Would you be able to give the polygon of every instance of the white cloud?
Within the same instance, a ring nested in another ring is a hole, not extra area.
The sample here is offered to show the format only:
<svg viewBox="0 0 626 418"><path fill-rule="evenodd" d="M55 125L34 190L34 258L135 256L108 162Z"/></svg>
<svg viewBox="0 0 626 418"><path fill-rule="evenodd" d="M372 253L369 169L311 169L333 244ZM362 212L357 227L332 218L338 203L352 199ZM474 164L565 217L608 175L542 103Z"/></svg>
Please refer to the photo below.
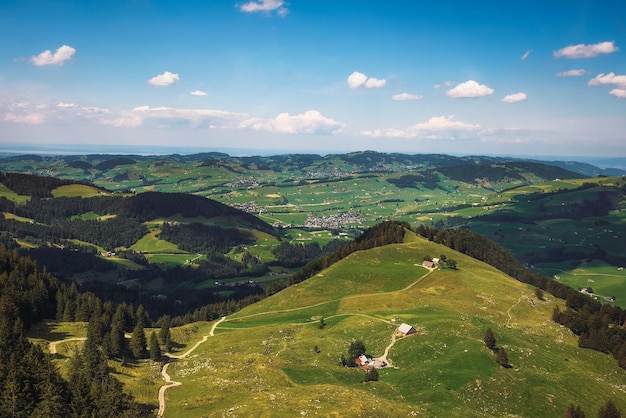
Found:
<svg viewBox="0 0 626 418"><path fill-rule="evenodd" d="M392 96L392 99L396 101L418 100L419 100L423 98L423 96L404 92L405 93L396 94Z"/></svg>
<svg viewBox="0 0 626 418"><path fill-rule="evenodd" d="M368 88L381 88L387 85L385 84L387 83L385 79L379 79L371 77L370 76L365 83L365 87Z"/></svg>
<svg viewBox="0 0 626 418"><path fill-rule="evenodd" d="M519 93L512 94L505 96L502 100L503 102L508 103L513 103L517 102L524 101L527 99L527 95L525 93L521 92Z"/></svg>
<svg viewBox="0 0 626 418"><path fill-rule="evenodd" d="M273 119L254 117L246 114L208 109L191 109L164 107L139 106L129 111L124 112L115 117L104 119L102 123L118 127L152 126L158 128L190 127L196 129L219 129L252 130L276 133L299 134L333 134L341 132L345 125L322 115L319 111L312 110L296 115L291 115L283 112Z"/></svg>
<svg viewBox="0 0 626 418"><path fill-rule="evenodd" d="M557 78L558 77L568 77L581 76L586 74L586 71L583 69L573 69L564 72L560 72L556 73Z"/></svg>
<svg viewBox="0 0 626 418"><path fill-rule="evenodd" d="M354 71L347 79L348 86L352 89L356 89L361 87L372 88L380 88L386 86L386 80L369 77L364 74L357 71Z"/></svg>
<svg viewBox="0 0 626 418"><path fill-rule="evenodd" d="M567 46L553 53L554 57L557 58L563 57L571 59L588 58L594 57L600 54L604 54L616 52L619 49L614 45L614 41L608 41L590 45L580 44Z"/></svg>
<svg viewBox="0 0 626 418"><path fill-rule="evenodd" d="M357 71L355 71L348 77L347 82L350 88L352 89L356 89L364 85L367 80L367 76L364 74Z"/></svg>
<svg viewBox="0 0 626 418"><path fill-rule="evenodd" d="M608 93L616 97L626 99L626 89L613 89Z"/></svg>
<svg viewBox="0 0 626 418"><path fill-rule="evenodd" d="M428 130L432 131L451 130L449 129L460 130L472 130L481 127L478 125L465 123L465 122L453 120L455 116L451 115L449 116L439 116L431 117L427 122L423 123L419 123L412 126L412 130L423 131Z"/></svg>
<svg viewBox="0 0 626 418"><path fill-rule="evenodd" d="M208 94L205 92L200 90L197 90L193 91L189 94L196 96L205 96Z"/></svg>
<svg viewBox="0 0 626 418"><path fill-rule="evenodd" d="M613 85L615 85L621 88L626 88L626 75L616 75L612 72L608 74L600 74L595 77L588 82L588 86Z"/></svg>
<svg viewBox="0 0 626 418"><path fill-rule="evenodd" d="M480 84L474 80L469 80L459 84L447 92L446 94L451 97L460 98L472 98L481 97L493 94L494 90L489 87L485 85Z"/></svg>
<svg viewBox="0 0 626 418"><path fill-rule="evenodd" d="M57 104L58 109L59 108L69 109L76 108L77 106L77 105L73 103L67 103L61 102Z"/></svg>
<svg viewBox="0 0 626 418"><path fill-rule="evenodd" d="M254 0L243 4L239 6L239 10L250 13L259 12L269 13L276 10L279 15L284 17L288 12L288 10L285 6L285 2L282 0Z"/></svg>
<svg viewBox="0 0 626 418"><path fill-rule="evenodd" d="M155 86L168 86L176 84L180 79L179 74L168 72L170 71L166 71L162 74L160 74L148 80L148 83Z"/></svg>
<svg viewBox="0 0 626 418"><path fill-rule="evenodd" d="M433 139L448 138L480 129L480 125L471 124L460 121L454 120L454 115L448 116L436 116L432 117L426 122L416 124L404 130L392 128L379 130L363 131L362 134L366 136L375 137L413 138Z"/></svg>
<svg viewBox="0 0 626 418"><path fill-rule="evenodd" d="M287 113L281 113L274 119L252 118L242 121L239 126L245 129L250 129L275 133L300 134L333 134L341 132L345 126L344 124L324 116L317 110L310 110L301 114L292 116Z"/></svg>
<svg viewBox="0 0 626 418"><path fill-rule="evenodd" d="M525 61L528 57L532 51L531 50L527 50L521 57L520 59L523 61Z"/></svg>
<svg viewBox="0 0 626 418"><path fill-rule="evenodd" d="M39 66L56 65L61 66L67 61L71 59L75 54L76 50L72 46L63 45L56 50L54 54L49 50L46 50L38 55L30 57L30 62L34 64L32 65Z"/></svg>

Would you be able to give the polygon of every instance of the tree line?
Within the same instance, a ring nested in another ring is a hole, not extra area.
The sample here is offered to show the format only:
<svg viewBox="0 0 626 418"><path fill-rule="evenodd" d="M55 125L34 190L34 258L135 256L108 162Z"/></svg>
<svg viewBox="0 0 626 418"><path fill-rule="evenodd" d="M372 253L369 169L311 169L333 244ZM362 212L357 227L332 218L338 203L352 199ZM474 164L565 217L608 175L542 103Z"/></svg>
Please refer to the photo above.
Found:
<svg viewBox="0 0 626 418"><path fill-rule="evenodd" d="M30 343L25 336L25 331L45 318L55 318L58 307L56 303L57 295L66 292L73 292L45 271L40 271L34 261L0 245L0 394L0 416L15 417L102 417L106 416L133 417L145 415L145 411L127 394L122 390L122 384L109 374L106 359L99 348L92 344L93 340L89 338L80 353L71 360L68 380L63 379L48 355L43 352L39 345ZM81 315L95 317L88 306L90 302L96 306L98 299L93 296L75 294L74 303L80 307Z"/></svg>

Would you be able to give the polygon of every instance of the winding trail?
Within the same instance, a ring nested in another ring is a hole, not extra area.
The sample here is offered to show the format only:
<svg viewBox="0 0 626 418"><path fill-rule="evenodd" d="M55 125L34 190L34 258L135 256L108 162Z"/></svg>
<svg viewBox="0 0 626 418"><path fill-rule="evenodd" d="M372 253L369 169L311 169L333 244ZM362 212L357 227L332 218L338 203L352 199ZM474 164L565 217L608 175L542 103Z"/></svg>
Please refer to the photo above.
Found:
<svg viewBox="0 0 626 418"><path fill-rule="evenodd" d="M50 354L54 354L58 353L56 348L57 344L62 343L73 341L85 341L88 339L85 337L71 337L73 338L68 338L63 340L55 341L49 343L49 352Z"/></svg>
<svg viewBox="0 0 626 418"><path fill-rule="evenodd" d="M401 289L391 291L368 293L353 295L348 295L338 298L300 307L278 310L260 312L243 316L238 316L232 320L246 319L259 316L266 315L292 312L311 308L337 302L348 299L367 297L403 292L413 287L437 269L428 269L427 272L405 287Z"/></svg>
<svg viewBox="0 0 626 418"><path fill-rule="evenodd" d="M170 353L164 353L169 359L164 365L161 371L162 376L165 382L165 384L160 387L158 395L159 407L157 417L162 418L165 411L165 394L168 388L180 386L184 383L176 381L173 381L167 371L169 364L176 359L185 358L198 348L202 343L206 342L208 338L214 336L215 330L220 323L226 320L226 315L214 323L210 331L209 335L205 335L201 340L197 342L188 350L184 353L179 355L174 355Z"/></svg>
<svg viewBox="0 0 626 418"><path fill-rule="evenodd" d="M181 386L182 382L173 381L167 371L169 364L177 359L185 358L198 348L202 343L206 342L209 337L213 337L215 330L219 324L226 320L226 315L214 323L208 336L205 336L184 353L179 355L168 353L163 354L168 358L161 371L165 384L160 387L158 395L159 407L157 417L162 418L165 411L165 394L168 389L174 387ZM234 318L233 320L239 320L253 318L258 316L290 312L307 309L347 299L374 295L391 294L405 291L413 287L423 279L432 273L435 269L428 269L427 272L405 287L394 291L354 295L348 295L332 300L294 308L261 312ZM387 359L389 352L396 342L395 329L392 335L390 344L386 347L383 355L379 358L385 361L388 365L392 364ZM339 316L361 316L385 322L391 324L391 322L381 318L365 314L357 313L343 313L330 316L328 318Z"/></svg>
<svg viewBox="0 0 626 418"><path fill-rule="evenodd" d="M394 333L393 331L392 336L391 343L386 347L384 352L380 359L384 360L387 364L391 365L391 363L387 358L388 355L390 350L394 345L396 341L396 332L394 329Z"/></svg>

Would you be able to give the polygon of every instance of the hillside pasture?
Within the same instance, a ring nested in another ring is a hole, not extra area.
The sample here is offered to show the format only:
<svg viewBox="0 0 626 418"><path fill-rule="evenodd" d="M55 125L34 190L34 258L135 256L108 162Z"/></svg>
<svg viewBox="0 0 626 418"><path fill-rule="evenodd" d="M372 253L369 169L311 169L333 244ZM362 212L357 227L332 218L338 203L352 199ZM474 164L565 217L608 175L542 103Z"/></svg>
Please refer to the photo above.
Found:
<svg viewBox="0 0 626 418"><path fill-rule="evenodd" d="M4 219L10 220L14 220L20 222L32 223L35 221L31 218L28 218L16 215L12 213L7 212L3 212Z"/></svg>
<svg viewBox="0 0 626 418"><path fill-rule="evenodd" d="M563 303L547 295L544 301L539 301L530 287L509 278L489 266L419 239L403 245L393 245L354 254L318 275L228 317L217 329L216 336L200 346L192 358L175 362L169 370L184 386L169 391L166 416L194 416L200 411L211 414L235 413L244 415L291 416L294 407L303 414L364 414L351 409L355 403L341 398L344 393L368 400L367 405L388 408L381 416L402 416L412 412L424 416L534 416L561 417L568 403L580 403L588 414L596 411L608 396L622 409L626 405L626 394L623 384L626 375L611 356L577 347L577 339L571 332L549 320L555 305L563 307ZM386 275L396 269L403 277L401 265L408 267L409 250L419 257L424 253L443 253L457 260L460 270L437 270L419 280L411 287L390 286ZM363 340L369 355L378 356L389 346L388 358L393 367L380 369L380 382L362 384L364 371L341 367L339 360L353 340ZM482 338L488 326L494 330L498 346L507 349L511 368L505 369L495 364L494 353L484 347ZM392 335L400 321L416 326L418 333L393 341ZM351 275L357 261L364 262L368 253L373 263L371 273ZM326 295L326 301L318 302L310 295L319 292ZM320 330L319 318L323 316L327 325ZM406 302L388 304L391 298ZM377 261L388 268L376 269ZM369 289L379 289L379 293L367 293ZM324 393L312 399L310 393ZM351 284L359 277L359 287ZM307 292L297 291L306 284Z"/></svg>
<svg viewBox="0 0 626 418"><path fill-rule="evenodd" d="M157 237L160 232L160 229L153 229L129 248L132 250L150 254L161 253L186 253L178 248L178 246L168 241L162 240Z"/></svg>
<svg viewBox="0 0 626 418"><path fill-rule="evenodd" d="M82 198L94 197L104 195L110 195L110 193L104 193L102 190L95 187L83 184L71 184L69 185L65 185L58 187L51 192L54 197L84 197Z"/></svg>

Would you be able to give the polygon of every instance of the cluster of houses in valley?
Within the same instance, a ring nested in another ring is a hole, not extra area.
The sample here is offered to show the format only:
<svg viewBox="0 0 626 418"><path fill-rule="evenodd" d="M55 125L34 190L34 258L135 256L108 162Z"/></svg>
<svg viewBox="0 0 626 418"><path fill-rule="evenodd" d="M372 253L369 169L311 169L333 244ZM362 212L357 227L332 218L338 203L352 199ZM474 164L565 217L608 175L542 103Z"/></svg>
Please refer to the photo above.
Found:
<svg viewBox="0 0 626 418"><path fill-rule="evenodd" d="M323 228L338 228L348 224L361 224L366 220L360 216L362 214L358 211L346 211L338 214L320 217L320 218L310 215L309 216L304 223L304 227Z"/></svg>

